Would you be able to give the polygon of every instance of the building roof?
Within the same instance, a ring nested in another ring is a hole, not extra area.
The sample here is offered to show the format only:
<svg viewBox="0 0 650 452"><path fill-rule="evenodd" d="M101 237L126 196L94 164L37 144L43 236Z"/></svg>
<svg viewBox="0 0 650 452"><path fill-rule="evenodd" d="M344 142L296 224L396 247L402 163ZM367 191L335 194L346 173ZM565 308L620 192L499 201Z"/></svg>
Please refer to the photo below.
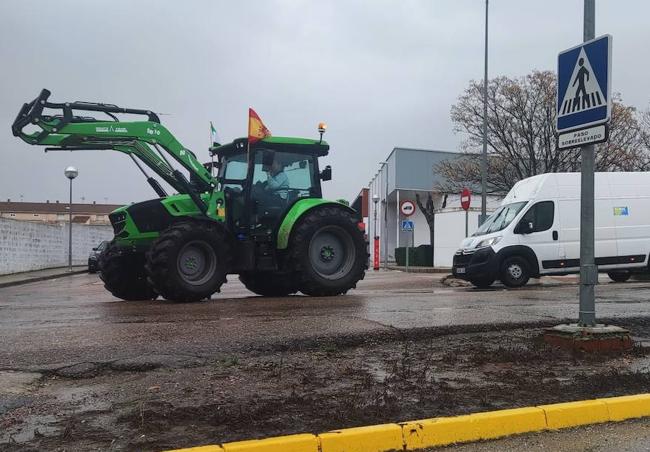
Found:
<svg viewBox="0 0 650 452"><path fill-rule="evenodd" d="M0 213L27 213L50 214L68 214L68 203L64 202L13 202L9 201L7 202L0 202ZM72 203L72 212L76 214L97 215L106 215L118 208L123 205L105 204L100 204Z"/></svg>

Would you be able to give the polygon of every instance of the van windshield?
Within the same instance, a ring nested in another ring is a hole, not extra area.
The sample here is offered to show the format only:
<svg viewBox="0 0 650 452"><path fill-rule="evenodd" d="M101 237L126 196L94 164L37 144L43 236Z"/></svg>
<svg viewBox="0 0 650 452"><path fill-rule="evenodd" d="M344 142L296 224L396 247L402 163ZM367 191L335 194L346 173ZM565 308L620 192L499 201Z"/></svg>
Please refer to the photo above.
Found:
<svg viewBox="0 0 650 452"><path fill-rule="evenodd" d="M486 220L472 236L478 236L500 231L508 226L527 203L527 201L522 202L517 202L505 205L500 207L491 215Z"/></svg>

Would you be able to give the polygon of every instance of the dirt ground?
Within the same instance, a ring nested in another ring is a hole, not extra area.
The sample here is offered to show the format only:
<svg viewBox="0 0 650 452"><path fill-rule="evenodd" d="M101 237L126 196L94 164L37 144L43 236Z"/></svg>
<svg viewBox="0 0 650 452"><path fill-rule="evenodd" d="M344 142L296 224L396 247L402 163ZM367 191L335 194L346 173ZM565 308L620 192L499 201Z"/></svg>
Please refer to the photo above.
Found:
<svg viewBox="0 0 650 452"><path fill-rule="evenodd" d="M531 325L475 326L463 329L429 328L342 337L295 341L220 357L156 355L130 361L125 359L97 365L90 362L35 372L0 371L0 384L7 394L0 401L0 450L153 450L302 432L319 432L337 428L465 413L545 403L650 391L650 344L641 340L632 351L600 357L551 349L540 339L545 324ZM637 338L650 338L650 318L619 320L617 324L633 328Z"/></svg>

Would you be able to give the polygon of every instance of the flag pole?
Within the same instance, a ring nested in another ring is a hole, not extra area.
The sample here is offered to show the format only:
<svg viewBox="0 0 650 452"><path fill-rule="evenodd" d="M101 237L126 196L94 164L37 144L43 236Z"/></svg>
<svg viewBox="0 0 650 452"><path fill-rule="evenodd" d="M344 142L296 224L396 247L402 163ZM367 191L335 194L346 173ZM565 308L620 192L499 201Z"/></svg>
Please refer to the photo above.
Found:
<svg viewBox="0 0 650 452"><path fill-rule="evenodd" d="M211 161L211 165L210 169L211 177L214 177L214 156L212 150L213 142L212 144L213 138L213 126L211 120L210 123L210 141L209 150Z"/></svg>

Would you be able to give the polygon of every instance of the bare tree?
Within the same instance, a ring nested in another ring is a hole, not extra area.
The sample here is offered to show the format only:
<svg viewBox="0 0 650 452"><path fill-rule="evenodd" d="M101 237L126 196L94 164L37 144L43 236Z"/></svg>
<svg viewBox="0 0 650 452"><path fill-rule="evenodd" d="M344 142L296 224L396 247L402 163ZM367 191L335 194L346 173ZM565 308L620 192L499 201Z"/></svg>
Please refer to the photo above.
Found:
<svg viewBox="0 0 650 452"><path fill-rule="evenodd" d="M416 202L419 208L425 217L429 227L430 235L430 244L432 247L432 253L435 253L435 216L437 212L434 203L431 193L429 193L427 199L426 204L423 205L420 198L420 194L416 193ZM442 203L440 209L445 208L447 201L447 194L445 194L443 198ZM434 255L432 255L432 265L435 265Z"/></svg>
<svg viewBox="0 0 650 452"><path fill-rule="evenodd" d="M488 146L488 193L507 193L517 180L547 172L576 171L580 168L579 148L558 150L555 130L556 112L556 78L554 73L549 71L535 71L523 78L496 77L488 82L488 92L487 140ZM462 146L463 152L458 158L444 161L434 169L446 179L436 189L445 192L457 192L464 186L478 188L481 179L479 151L482 145L483 95L481 82L472 81L450 110L455 132L463 133L467 137ZM631 171L649 168L648 145L650 141L650 134L646 134L647 144L643 142L642 118L633 107L624 105L618 95L613 98L612 116L609 142L597 146L596 171ZM647 129L650 128L650 112L647 116Z"/></svg>

